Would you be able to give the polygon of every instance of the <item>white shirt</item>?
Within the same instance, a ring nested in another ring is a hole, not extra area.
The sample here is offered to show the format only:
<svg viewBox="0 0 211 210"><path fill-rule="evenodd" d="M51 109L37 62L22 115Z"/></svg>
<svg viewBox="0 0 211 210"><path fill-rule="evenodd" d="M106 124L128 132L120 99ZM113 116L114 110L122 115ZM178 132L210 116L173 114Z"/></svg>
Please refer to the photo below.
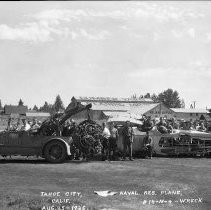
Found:
<svg viewBox="0 0 211 210"><path fill-rule="evenodd" d="M103 135L105 138L109 138L111 134L110 133L109 129L106 127L105 127L103 131Z"/></svg>
<svg viewBox="0 0 211 210"><path fill-rule="evenodd" d="M25 126L23 126L21 130L26 131L30 130L31 126L27 123L26 122Z"/></svg>

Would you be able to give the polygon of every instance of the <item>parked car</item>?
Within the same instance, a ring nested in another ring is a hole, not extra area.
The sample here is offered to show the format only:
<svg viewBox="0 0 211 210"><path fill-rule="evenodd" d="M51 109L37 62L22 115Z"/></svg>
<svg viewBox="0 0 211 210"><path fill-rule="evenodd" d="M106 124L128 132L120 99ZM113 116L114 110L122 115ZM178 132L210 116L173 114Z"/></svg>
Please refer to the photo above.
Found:
<svg viewBox="0 0 211 210"><path fill-rule="evenodd" d="M89 110L91 108L91 104L83 105L79 102L73 97L71 100L71 102L63 113L56 113L52 116L45 120L41 125L36 134L30 130L26 131L17 131L8 129L7 131L0 132L0 155L3 156L21 155L22 156L39 156L45 158L48 162L55 163L60 163L64 161L67 157L71 155L71 146L73 141L71 136L67 137L62 136L60 130L64 123L72 116L76 114L85 110Z"/></svg>
<svg viewBox="0 0 211 210"><path fill-rule="evenodd" d="M48 162L55 163L60 163L64 161L67 157L67 156L71 155L70 149L70 145L72 142L72 138L70 137L54 136L44 136L31 134L30 131L5 131L0 133L0 155L3 156L19 155L24 156L39 156L45 158Z"/></svg>

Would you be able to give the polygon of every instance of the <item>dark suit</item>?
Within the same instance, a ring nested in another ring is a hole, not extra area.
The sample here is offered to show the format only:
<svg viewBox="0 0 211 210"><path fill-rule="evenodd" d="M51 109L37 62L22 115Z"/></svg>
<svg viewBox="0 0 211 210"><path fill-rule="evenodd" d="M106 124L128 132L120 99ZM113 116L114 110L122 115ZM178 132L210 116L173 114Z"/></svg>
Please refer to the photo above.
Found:
<svg viewBox="0 0 211 210"><path fill-rule="evenodd" d="M146 151L145 156L148 157L152 157L152 138L149 136L145 136L143 140L144 146L146 150L144 151Z"/></svg>
<svg viewBox="0 0 211 210"><path fill-rule="evenodd" d="M129 150L129 158L132 159L132 150L133 136L134 134L132 128L130 127L125 126L123 129L122 133L123 135L123 159L127 158L126 157L127 149Z"/></svg>

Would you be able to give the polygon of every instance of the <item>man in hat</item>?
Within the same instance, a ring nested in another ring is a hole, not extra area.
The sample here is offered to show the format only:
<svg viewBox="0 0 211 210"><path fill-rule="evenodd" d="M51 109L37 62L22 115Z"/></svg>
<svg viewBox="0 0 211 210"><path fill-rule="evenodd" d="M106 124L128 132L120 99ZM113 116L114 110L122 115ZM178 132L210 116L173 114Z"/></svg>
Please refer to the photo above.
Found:
<svg viewBox="0 0 211 210"><path fill-rule="evenodd" d="M173 128L170 122L168 120L166 123L166 126L168 133L172 133L173 132Z"/></svg>
<svg viewBox="0 0 211 210"><path fill-rule="evenodd" d="M132 146L134 134L133 130L131 126L130 121L126 121L125 123L126 123L124 127L123 128L122 132L123 136L123 160L127 159L126 158L127 148L129 151L129 159L132 161L133 160L132 155Z"/></svg>
<svg viewBox="0 0 211 210"><path fill-rule="evenodd" d="M146 135L143 140L145 150L146 154L145 152L145 158L150 158L151 160L152 156L152 139L149 135L149 132L146 132Z"/></svg>
<svg viewBox="0 0 211 210"><path fill-rule="evenodd" d="M166 127L166 122L163 117L160 117L160 121L157 125L157 129L160 133L165 134L163 133L168 133L168 131Z"/></svg>
<svg viewBox="0 0 211 210"><path fill-rule="evenodd" d="M143 115L143 125L142 126L143 130L142 128L143 132L146 132L152 129L153 128L153 124L150 116L147 117L146 115Z"/></svg>

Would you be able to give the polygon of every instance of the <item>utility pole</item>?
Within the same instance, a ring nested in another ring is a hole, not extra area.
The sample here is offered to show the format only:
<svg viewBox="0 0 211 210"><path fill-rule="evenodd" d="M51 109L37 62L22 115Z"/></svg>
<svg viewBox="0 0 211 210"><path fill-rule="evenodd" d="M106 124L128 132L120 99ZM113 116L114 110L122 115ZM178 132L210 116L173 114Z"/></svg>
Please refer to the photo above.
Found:
<svg viewBox="0 0 211 210"><path fill-rule="evenodd" d="M197 101L193 101L193 107L195 110L196 104Z"/></svg>

